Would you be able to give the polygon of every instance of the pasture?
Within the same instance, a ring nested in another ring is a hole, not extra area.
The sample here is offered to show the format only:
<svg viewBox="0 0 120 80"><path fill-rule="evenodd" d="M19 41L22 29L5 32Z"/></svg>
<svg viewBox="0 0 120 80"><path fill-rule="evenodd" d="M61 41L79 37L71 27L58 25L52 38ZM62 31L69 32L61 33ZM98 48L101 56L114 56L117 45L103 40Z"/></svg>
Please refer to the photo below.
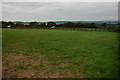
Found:
<svg viewBox="0 0 120 80"><path fill-rule="evenodd" d="M3 29L2 32L2 59L3 57L2 64L3 70L2 74L3 78L54 78L115 78L119 77L118 72L117 74L118 68L118 56L117 52L118 38L118 34L115 32L92 31L84 31L64 30L59 30L39 29Z"/></svg>

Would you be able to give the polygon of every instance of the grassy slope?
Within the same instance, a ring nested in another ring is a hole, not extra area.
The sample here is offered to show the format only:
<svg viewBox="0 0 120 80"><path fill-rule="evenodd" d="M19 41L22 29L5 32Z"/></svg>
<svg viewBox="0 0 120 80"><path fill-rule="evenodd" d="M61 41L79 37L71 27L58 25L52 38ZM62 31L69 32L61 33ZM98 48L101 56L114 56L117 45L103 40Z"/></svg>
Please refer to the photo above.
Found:
<svg viewBox="0 0 120 80"><path fill-rule="evenodd" d="M54 67L53 70L48 70L53 72L56 70L62 74L60 75L64 75L66 73L63 71L68 70L68 72L72 73L72 76L70 77L82 77L80 76L87 78L104 78L118 77L117 72L117 53L116 55L117 47L117 43L118 45L117 38L117 33L109 32L89 31L77 31L57 30L49 30L29 29L18 29L14 30L10 29L3 29L3 46L2 44L3 50L3 56L6 55L13 53L17 53L26 55L37 54L46 54L46 58L44 60L50 61L52 66ZM60 63L68 64L63 67L59 66Z"/></svg>

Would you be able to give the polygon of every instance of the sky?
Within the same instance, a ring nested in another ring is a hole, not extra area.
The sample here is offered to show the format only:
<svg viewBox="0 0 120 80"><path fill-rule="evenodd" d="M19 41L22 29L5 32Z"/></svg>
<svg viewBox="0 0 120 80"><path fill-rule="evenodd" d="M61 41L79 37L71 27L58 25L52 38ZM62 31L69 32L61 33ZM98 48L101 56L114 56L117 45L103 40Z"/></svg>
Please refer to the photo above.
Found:
<svg viewBox="0 0 120 80"><path fill-rule="evenodd" d="M119 2L119 0L1 0L1 2Z"/></svg>
<svg viewBox="0 0 120 80"><path fill-rule="evenodd" d="M9 2L5 1L7 2L2 2L2 20L9 21L67 21L65 20L72 21L78 21L99 20L118 20L118 2Z"/></svg>

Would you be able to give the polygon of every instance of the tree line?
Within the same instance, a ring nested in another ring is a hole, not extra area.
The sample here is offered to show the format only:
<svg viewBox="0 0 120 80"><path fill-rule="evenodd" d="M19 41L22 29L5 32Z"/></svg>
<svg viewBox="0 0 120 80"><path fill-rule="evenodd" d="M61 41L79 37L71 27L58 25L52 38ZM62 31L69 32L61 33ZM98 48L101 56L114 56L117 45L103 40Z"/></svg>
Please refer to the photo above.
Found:
<svg viewBox="0 0 120 80"><path fill-rule="evenodd" d="M41 23L35 22L37 21L27 23L27 24L23 22L10 22L2 21L2 28L37 28L48 29L52 29L50 28L54 26L56 30L57 29L69 29L80 30L84 29L82 30L93 30L91 29L96 30L104 30L105 31L106 30L107 31L120 32L120 28L117 26L120 24L115 25L111 25L106 23L99 24L99 25L95 23L83 23L79 22L75 23L71 22L61 23L49 22L45 23Z"/></svg>

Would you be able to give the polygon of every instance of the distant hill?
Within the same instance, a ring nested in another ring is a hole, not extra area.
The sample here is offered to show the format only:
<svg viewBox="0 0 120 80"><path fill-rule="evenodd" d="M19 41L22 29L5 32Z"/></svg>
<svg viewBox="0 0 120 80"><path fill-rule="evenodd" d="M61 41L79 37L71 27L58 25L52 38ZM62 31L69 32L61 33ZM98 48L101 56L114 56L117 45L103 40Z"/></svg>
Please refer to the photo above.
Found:
<svg viewBox="0 0 120 80"><path fill-rule="evenodd" d="M78 23L76 22L87 23L94 23L98 24L105 23L115 24L119 22L116 21L54 21L52 22L61 23L71 22Z"/></svg>
<svg viewBox="0 0 120 80"><path fill-rule="evenodd" d="M78 22L85 23L93 23L100 24L104 23L113 24L117 24L119 22L117 21L112 20L114 21L111 20L111 21L104 20L102 21L53 21L51 22L61 23L65 23L69 22L78 23ZM11 21L16 23L19 22L26 23L30 23L30 20L29 22L27 21ZM47 23L51 21L49 21L36 21L39 23Z"/></svg>
<svg viewBox="0 0 120 80"><path fill-rule="evenodd" d="M93 23L100 24L104 23L113 24L117 24L119 22L115 21L54 21L52 22L61 23L73 22L76 23L80 22L83 23ZM47 22L39 22L42 23L46 23L50 21L45 21Z"/></svg>

